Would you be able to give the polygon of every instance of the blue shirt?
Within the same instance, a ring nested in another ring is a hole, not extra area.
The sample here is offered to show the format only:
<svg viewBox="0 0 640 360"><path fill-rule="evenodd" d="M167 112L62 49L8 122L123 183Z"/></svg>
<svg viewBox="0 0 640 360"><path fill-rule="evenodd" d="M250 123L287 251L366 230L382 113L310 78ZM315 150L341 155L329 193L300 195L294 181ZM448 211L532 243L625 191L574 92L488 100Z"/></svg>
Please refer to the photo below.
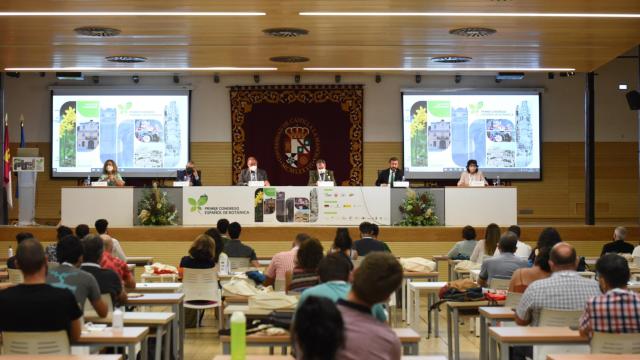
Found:
<svg viewBox="0 0 640 360"><path fill-rule="evenodd" d="M329 281L304 290L301 295L298 302L298 307L300 307L309 296L328 298L334 302L336 302L340 299L346 300L348 294L351 289L351 285L343 281ZM383 323L387 320L387 316L382 304L377 304L372 307L371 312L374 317Z"/></svg>

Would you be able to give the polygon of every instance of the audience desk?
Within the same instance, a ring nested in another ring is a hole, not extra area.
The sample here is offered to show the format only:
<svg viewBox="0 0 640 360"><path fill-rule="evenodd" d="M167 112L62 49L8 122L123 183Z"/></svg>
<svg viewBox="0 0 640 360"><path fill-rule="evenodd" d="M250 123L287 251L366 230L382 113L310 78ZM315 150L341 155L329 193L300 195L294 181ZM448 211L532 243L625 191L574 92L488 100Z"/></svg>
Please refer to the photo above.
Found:
<svg viewBox="0 0 640 360"><path fill-rule="evenodd" d="M108 355L103 355L3 355L0 357L4 360L122 360L122 355Z"/></svg>
<svg viewBox="0 0 640 360"><path fill-rule="evenodd" d="M479 307L480 323L480 360L488 360L488 351L489 345L488 332L489 326L496 327L499 321L515 321L515 312L512 308L503 306L497 307L495 306Z"/></svg>
<svg viewBox="0 0 640 360"><path fill-rule="evenodd" d="M509 360L509 347L514 346L558 345L583 345L589 343L589 339L580 335L577 330L572 330L567 327L493 327L489 329L490 342L489 355L489 360L498 360L498 346L500 349L500 356L501 360Z"/></svg>
<svg viewBox="0 0 640 360"><path fill-rule="evenodd" d="M150 330L146 327L124 327L126 328L116 330L112 328L108 328L102 331L91 332L83 331L78 341L71 345L84 346L111 347L122 347L127 348L127 352L131 358L136 359L136 345L141 343L141 356L142 360L147 360L147 336Z"/></svg>
<svg viewBox="0 0 640 360"><path fill-rule="evenodd" d="M130 297L127 301L127 305L136 306L171 306L171 311L177 316L172 323L172 329L171 331L173 339L173 350L174 358L184 360L185 317L184 312L184 299L185 295L182 293L148 293L143 295L140 297Z"/></svg>
<svg viewBox="0 0 640 360"><path fill-rule="evenodd" d="M460 310L477 310L481 307L488 306L490 302L486 301L473 301L469 302L446 302L447 310L447 332L448 358L454 360L460 360L460 348L459 325L459 314Z"/></svg>
<svg viewBox="0 0 640 360"><path fill-rule="evenodd" d="M438 280L439 274L437 271L433 272L418 272L404 271L403 275L402 288L402 320L410 321L408 320L412 318L411 311L411 307L407 305L412 303L411 297L412 295L409 290L409 285L413 281L417 280L421 280L429 282L433 282Z"/></svg>
<svg viewBox="0 0 640 360"><path fill-rule="evenodd" d="M166 283L158 282L156 283L152 282L147 283L137 283L135 289L132 289L132 292L141 293L179 293L183 291L183 283Z"/></svg>
<svg viewBox="0 0 640 360"><path fill-rule="evenodd" d="M422 292L427 292L427 304L428 308L427 313L427 320L428 338L431 333L432 317L430 306L434 304L437 300L437 295L441 288L447 284L446 282L413 282L409 284L409 299L407 305L409 309L413 308L412 316L407 319L407 323L409 323L414 330L419 330L420 318L420 296ZM439 309L435 307L435 337L439 337Z"/></svg>

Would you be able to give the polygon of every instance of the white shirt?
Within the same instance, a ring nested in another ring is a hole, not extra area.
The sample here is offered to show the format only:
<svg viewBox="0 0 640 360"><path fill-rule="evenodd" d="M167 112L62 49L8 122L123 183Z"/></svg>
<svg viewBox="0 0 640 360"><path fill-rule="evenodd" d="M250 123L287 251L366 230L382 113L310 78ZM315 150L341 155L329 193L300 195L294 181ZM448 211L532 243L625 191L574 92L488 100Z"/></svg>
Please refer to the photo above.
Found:
<svg viewBox="0 0 640 360"><path fill-rule="evenodd" d="M126 262L127 260L126 256L118 240L114 238L112 238L113 247L112 254L113 255L122 260Z"/></svg>
<svg viewBox="0 0 640 360"><path fill-rule="evenodd" d="M520 258L528 259L530 255L532 250L530 246L525 243L518 240L515 255L516 256ZM494 256L496 256L500 254L500 253L498 248L495 249Z"/></svg>
<svg viewBox="0 0 640 360"><path fill-rule="evenodd" d="M640 245L635 247L633 252L632 255L635 259L635 257L640 257Z"/></svg>

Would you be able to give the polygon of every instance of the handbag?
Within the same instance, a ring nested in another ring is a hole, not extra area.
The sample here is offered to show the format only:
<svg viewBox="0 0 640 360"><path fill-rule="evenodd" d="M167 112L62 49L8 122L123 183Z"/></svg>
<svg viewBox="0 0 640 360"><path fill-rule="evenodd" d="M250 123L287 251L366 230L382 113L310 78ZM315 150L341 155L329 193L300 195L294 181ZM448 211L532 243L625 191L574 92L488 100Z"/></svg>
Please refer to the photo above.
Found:
<svg viewBox="0 0 640 360"><path fill-rule="evenodd" d="M248 301L249 308L254 309L279 310L294 309L297 305L298 301L297 297L275 292L271 292L267 293L259 293L249 298Z"/></svg>
<svg viewBox="0 0 640 360"><path fill-rule="evenodd" d="M405 271L414 272L433 272L437 266L435 262L424 258L418 257L412 257L410 258L401 258L400 262L402 266Z"/></svg>

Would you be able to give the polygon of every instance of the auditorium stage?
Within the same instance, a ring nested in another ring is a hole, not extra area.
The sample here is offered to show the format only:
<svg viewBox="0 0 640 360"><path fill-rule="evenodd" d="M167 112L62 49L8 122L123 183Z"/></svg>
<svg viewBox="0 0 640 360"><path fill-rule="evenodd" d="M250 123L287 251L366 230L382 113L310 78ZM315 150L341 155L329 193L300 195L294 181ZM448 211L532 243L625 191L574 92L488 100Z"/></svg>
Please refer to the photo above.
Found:
<svg viewBox="0 0 640 360"><path fill-rule="evenodd" d="M152 227L134 226L136 227L109 228L110 234L123 242L190 242L198 235L205 231L208 227L167 226ZM311 227L291 226L243 226L241 238L251 242L287 242L292 241L296 234L304 232L325 242L331 241L335 233L336 226L315 226ZM399 242L451 242L458 241L461 237L461 227L446 227L442 226L426 227L412 227L384 226L380 229L380 239L390 243ZM558 224L553 226L558 229L563 239L570 242L595 241L610 241L615 225L597 225L591 226ZM29 226L25 227L11 226L1 226L0 231L0 242L13 241L17 233L24 231L30 232L43 242L50 242L55 241L55 226ZM534 244L539 234L546 226L538 225L522 225L522 240ZM635 244L640 237L640 225L631 225L627 226L629 241ZM357 240L359 234L357 227L349 227L352 237ZM483 238L484 228L476 227L479 239Z"/></svg>

